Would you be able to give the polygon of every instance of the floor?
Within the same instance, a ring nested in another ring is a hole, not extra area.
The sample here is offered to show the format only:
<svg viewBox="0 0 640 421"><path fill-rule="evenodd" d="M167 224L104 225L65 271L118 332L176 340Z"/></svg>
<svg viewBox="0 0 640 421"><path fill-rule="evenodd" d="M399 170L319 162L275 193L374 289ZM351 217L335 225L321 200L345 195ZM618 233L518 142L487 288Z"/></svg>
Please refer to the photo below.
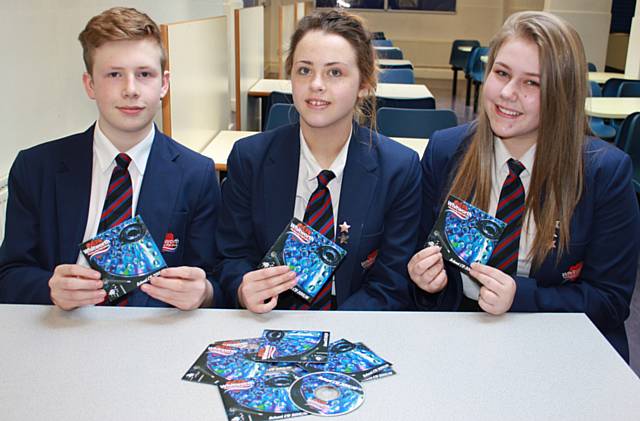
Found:
<svg viewBox="0 0 640 421"><path fill-rule="evenodd" d="M466 81L460 79L457 84L457 94L455 98L452 97L452 79L417 79L416 83L426 84L436 99L436 107L453 109L457 116L460 124L473 120L474 116L472 106L465 106ZM633 295L631 303L630 315L625 324L627 331L630 348L630 365L635 372L640 378L640 288L636 288ZM636 277L637 283L640 282L640 261ZM473 96L471 96L471 105L473 101Z"/></svg>

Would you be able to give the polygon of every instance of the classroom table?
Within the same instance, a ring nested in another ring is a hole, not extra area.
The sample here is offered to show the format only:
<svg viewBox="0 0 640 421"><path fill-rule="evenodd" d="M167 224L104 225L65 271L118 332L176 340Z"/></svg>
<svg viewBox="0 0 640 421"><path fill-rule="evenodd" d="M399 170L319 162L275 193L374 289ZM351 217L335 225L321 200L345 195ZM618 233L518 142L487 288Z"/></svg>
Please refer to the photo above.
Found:
<svg viewBox="0 0 640 421"><path fill-rule="evenodd" d="M588 80L597 82L599 84L603 84L607 81L612 78L635 80L634 78L630 77L625 77L624 73L604 72L588 72Z"/></svg>
<svg viewBox="0 0 640 421"><path fill-rule="evenodd" d="M217 171L227 171L227 159L236 141L260 132L256 131L237 131L223 130L218 133L204 149L201 153L206 156L214 160ZM416 151L421 158L428 143L428 139L418 138L393 138L398 142Z"/></svg>
<svg viewBox="0 0 640 421"><path fill-rule="evenodd" d="M472 46L459 46L456 48L460 51L465 52L471 52L473 48Z"/></svg>
<svg viewBox="0 0 640 421"><path fill-rule="evenodd" d="M67 312L52 306L24 305L1 305L0 316L2 330L0 400L3 421L32 419L63 420L227 420L217 387L180 380L207 345L220 340L259 337L264 329L305 329L330 331L332 340L343 338L361 342L392 363L397 375L363 383L365 394L363 406L339 419L350 420L633 420L640 414L640 380L583 314L509 314L499 317L480 313L408 312L334 312L276 311L258 316L244 310L202 309L186 312L173 309L114 307L89 307Z"/></svg>
<svg viewBox="0 0 640 421"><path fill-rule="evenodd" d="M404 59L377 59L376 62L380 68L408 68L413 69L412 61Z"/></svg>
<svg viewBox="0 0 640 421"><path fill-rule="evenodd" d="M630 97L591 97L586 99L585 108L587 115L595 117L615 119L624 119L630 114L640 111L640 98Z"/></svg>

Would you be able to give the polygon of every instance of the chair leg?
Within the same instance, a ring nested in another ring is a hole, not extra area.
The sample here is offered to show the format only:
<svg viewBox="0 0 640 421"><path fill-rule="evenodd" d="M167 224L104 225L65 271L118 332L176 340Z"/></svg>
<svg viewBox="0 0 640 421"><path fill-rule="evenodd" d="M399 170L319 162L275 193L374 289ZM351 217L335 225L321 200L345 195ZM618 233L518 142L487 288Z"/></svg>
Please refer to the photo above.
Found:
<svg viewBox="0 0 640 421"><path fill-rule="evenodd" d="M468 106L470 105L471 81L471 80L468 76L467 79L466 96L465 105Z"/></svg>
<svg viewBox="0 0 640 421"><path fill-rule="evenodd" d="M453 74L452 93L452 97L456 98L457 88L457 74L458 70L457 69L453 69Z"/></svg>
<svg viewBox="0 0 640 421"><path fill-rule="evenodd" d="M475 87L474 98L473 110L474 114L477 113L478 103L479 93L480 87L480 83L474 82Z"/></svg>

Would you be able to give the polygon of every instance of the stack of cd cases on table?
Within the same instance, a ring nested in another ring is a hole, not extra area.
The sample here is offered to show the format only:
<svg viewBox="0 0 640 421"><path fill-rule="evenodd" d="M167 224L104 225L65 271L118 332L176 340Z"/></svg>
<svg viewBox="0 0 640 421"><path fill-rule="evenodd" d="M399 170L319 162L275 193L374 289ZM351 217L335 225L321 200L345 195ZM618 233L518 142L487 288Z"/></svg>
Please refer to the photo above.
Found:
<svg viewBox="0 0 640 421"><path fill-rule="evenodd" d="M391 363L383 359L362 343L341 339L330 343L330 333L325 331L287 330L265 330L260 338L239 339L216 342L209 345L184 375L183 380L218 386L229 420L272 420L307 415L334 416L348 413L358 408L364 401L364 390L361 383L395 374Z"/></svg>

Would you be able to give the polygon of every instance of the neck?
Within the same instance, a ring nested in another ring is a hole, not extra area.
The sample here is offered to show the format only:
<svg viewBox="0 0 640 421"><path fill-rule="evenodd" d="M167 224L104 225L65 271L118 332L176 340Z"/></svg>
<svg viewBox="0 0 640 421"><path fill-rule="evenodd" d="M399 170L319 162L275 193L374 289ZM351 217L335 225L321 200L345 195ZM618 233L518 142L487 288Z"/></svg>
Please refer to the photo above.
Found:
<svg viewBox="0 0 640 421"><path fill-rule="evenodd" d="M314 128L306 125L301 118L301 128L307 145L312 154L322 168L325 169L329 168L348 140L351 130L351 119L345 122L348 124L342 124L338 127Z"/></svg>
<svg viewBox="0 0 640 421"><path fill-rule="evenodd" d="M503 144L511 156L519 161L525 153L537 142L535 137L530 138L523 139L521 138L516 138L502 139Z"/></svg>
<svg viewBox="0 0 640 421"><path fill-rule="evenodd" d="M117 148L119 152L126 152L141 142L149 133L153 123L142 129L134 132L123 133L122 131L114 130L107 124L103 124L102 120L99 120L99 127L102 132L111 143Z"/></svg>

